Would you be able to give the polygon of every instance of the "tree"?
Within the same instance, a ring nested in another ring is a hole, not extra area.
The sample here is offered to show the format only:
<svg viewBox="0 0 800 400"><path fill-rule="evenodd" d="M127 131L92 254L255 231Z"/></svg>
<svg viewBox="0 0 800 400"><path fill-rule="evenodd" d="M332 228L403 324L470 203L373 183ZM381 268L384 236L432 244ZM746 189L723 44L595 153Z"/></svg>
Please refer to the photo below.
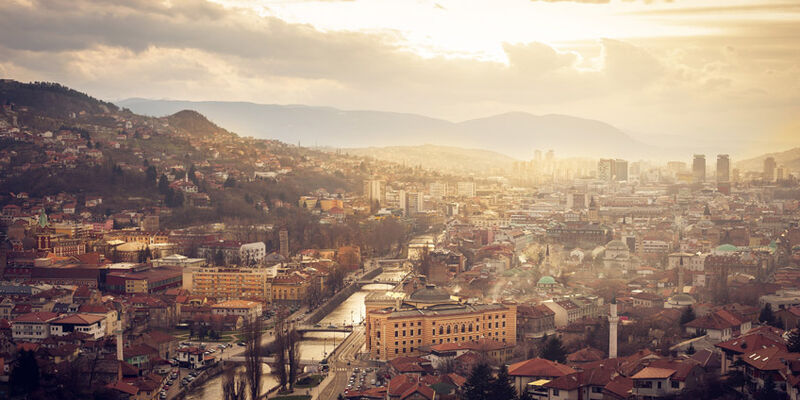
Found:
<svg viewBox="0 0 800 400"><path fill-rule="evenodd" d="M245 353L244 374L247 381L251 399L258 399L261 393L262 372L263 368L261 347L262 331L262 320L259 318L251 318L246 321L243 329L243 333L245 345Z"/></svg>
<svg viewBox="0 0 800 400"><path fill-rule="evenodd" d="M682 326L689 322L694 320L696 319L696 315L691 305L690 305L685 308L680 317L680 325Z"/></svg>
<svg viewBox="0 0 800 400"><path fill-rule="evenodd" d="M761 311L759 317L759 321L768 325L774 326L776 323L776 319L769 303L766 303Z"/></svg>
<svg viewBox="0 0 800 400"><path fill-rule="evenodd" d="M526 391L524 391L518 396L518 400L533 400L533 399L530 394Z"/></svg>
<svg viewBox="0 0 800 400"><path fill-rule="evenodd" d="M216 253L214 255L214 263L216 266L220 266L224 265L225 261L225 256L221 249L217 249Z"/></svg>
<svg viewBox="0 0 800 400"><path fill-rule="evenodd" d="M300 361L299 348L300 334L292 326L287 335L287 339L286 352L287 350L289 368L288 381L290 389L293 389L300 371Z"/></svg>
<svg viewBox="0 0 800 400"><path fill-rule="evenodd" d="M488 364L480 363L474 367L464 385L463 400L483 400L493 398L492 390L493 386L491 380L491 370Z"/></svg>
<svg viewBox="0 0 800 400"><path fill-rule="evenodd" d="M165 195L167 194L170 188L169 187L169 183L167 179L166 175L162 174L159 178L158 183L158 190L160 194Z"/></svg>
<svg viewBox="0 0 800 400"><path fill-rule="evenodd" d="M743 371L743 367L745 364L743 360L739 357L732 365L728 372L726 381L730 386L738 388L742 392L744 387L748 382L748 378Z"/></svg>
<svg viewBox="0 0 800 400"><path fill-rule="evenodd" d="M796 328L791 330L788 336L787 344L787 348L789 352L800 353L800 329Z"/></svg>
<svg viewBox="0 0 800 400"><path fill-rule="evenodd" d="M777 392L775 382L772 373L768 373L764 381L764 385L761 389L757 390L754 396L755 400L773 400L778 399L785 398L785 395L782 396Z"/></svg>
<svg viewBox="0 0 800 400"><path fill-rule="evenodd" d="M225 374L222 381L223 400L246 400L246 392L247 380L242 376L236 374L234 369L230 369Z"/></svg>
<svg viewBox="0 0 800 400"><path fill-rule="evenodd" d="M547 338L541 351L540 357L553 361L564 363L566 359L566 351L563 347L561 340L554 336Z"/></svg>
<svg viewBox="0 0 800 400"><path fill-rule="evenodd" d="M157 173L155 167L151 165L151 166L147 167L146 172L146 180L147 184L153 186L157 185Z"/></svg>
<svg viewBox="0 0 800 400"><path fill-rule="evenodd" d="M276 323L274 328L275 334L274 344L275 352L275 367L272 372L277 375L278 381L280 386L280 390L285 390L288 382L288 376L286 372L286 342L287 340L285 330L285 322L283 316L279 314L276 317Z"/></svg>
<svg viewBox="0 0 800 400"><path fill-rule="evenodd" d="M508 374L508 369L506 365L502 365L498 374L492 385L492 398L495 400L515 400L517 397L517 393L515 388L512 383L510 376Z"/></svg>
<svg viewBox="0 0 800 400"><path fill-rule="evenodd" d="M29 394L39 388L40 373L34 351L21 351L13 369L9 381L9 385L13 393L22 394Z"/></svg>

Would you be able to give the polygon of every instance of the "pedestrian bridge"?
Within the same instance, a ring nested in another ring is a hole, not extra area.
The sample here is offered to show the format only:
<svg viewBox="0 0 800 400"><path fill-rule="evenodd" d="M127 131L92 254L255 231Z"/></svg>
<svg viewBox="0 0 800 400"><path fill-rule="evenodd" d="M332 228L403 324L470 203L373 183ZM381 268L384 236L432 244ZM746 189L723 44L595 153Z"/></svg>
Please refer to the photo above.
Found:
<svg viewBox="0 0 800 400"><path fill-rule="evenodd" d="M353 326L337 326L333 325L327 326L317 326L305 324L295 325L295 330L300 333L311 332L353 332Z"/></svg>
<svg viewBox="0 0 800 400"><path fill-rule="evenodd" d="M235 356L224 360L225 362L238 363L245 363L245 356ZM315 365L319 364L321 360L304 360L300 359L300 365L304 366L309 365ZM275 364L275 357L262 357L262 362L266 364L273 365Z"/></svg>

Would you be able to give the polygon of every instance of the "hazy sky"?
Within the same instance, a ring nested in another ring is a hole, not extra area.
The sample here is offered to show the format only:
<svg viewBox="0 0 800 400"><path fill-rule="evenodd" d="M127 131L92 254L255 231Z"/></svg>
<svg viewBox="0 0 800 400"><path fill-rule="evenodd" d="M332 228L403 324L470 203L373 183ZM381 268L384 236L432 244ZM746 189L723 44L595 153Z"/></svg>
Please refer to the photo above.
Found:
<svg viewBox="0 0 800 400"><path fill-rule="evenodd" d="M566 114L599 119L651 141L668 143L689 139L703 145L720 143L747 156L762 150L800 145L800 2L793 0L558 1L376 0L335 1L179 0L165 1L125 0L0 0L0 76L15 79L57 81L108 100L138 97L196 100L235 100L281 104L292 103L418 113L457 121L511 111Z"/></svg>

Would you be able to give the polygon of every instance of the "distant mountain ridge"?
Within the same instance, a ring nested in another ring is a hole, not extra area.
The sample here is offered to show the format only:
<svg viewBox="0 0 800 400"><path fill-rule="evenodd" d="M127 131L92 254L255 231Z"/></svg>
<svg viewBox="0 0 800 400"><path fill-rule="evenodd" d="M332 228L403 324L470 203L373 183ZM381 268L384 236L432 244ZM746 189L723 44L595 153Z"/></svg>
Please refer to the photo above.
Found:
<svg viewBox="0 0 800 400"><path fill-rule="evenodd" d="M775 157L776 165L780 166L782 165L790 170L795 171L800 170L800 147L796 147L785 151L763 154L759 156L735 162L736 167L744 171L759 171L763 170L763 162L768 157Z"/></svg>
<svg viewBox="0 0 800 400"><path fill-rule="evenodd" d="M341 149L343 153L374 158L411 166L420 166L424 168L445 172L458 173L468 172L483 173L497 169L509 169L516 159L494 151L427 144L418 146L395 146Z"/></svg>
<svg viewBox="0 0 800 400"><path fill-rule="evenodd" d="M533 149L554 149L559 156L625 157L638 158L661 155L663 151L636 141L619 129L600 121L555 114L539 116L520 112L509 113L455 123L422 115L376 111L349 111L332 108L297 105L272 105L241 102L199 102L168 100L128 99L116 103L137 113L154 116L164 116L186 109L196 110L218 124L236 133L254 137L276 139L286 142L314 146L328 146L336 148L356 148L430 144L435 145L486 149L522 159L532 159Z"/></svg>

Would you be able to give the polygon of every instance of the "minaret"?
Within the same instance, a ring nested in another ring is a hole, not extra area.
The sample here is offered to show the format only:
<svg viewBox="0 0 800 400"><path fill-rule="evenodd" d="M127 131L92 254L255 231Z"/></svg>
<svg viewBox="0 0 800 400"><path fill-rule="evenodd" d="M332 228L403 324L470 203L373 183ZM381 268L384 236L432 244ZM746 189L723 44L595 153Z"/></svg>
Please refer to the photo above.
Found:
<svg viewBox="0 0 800 400"><path fill-rule="evenodd" d="M617 358L617 329L619 318L617 315L617 309L616 298L614 297L611 302L610 307L610 313L608 317L609 323L609 359Z"/></svg>
<svg viewBox="0 0 800 400"><path fill-rule="evenodd" d="M116 347L116 357L118 361L123 361L124 358L123 353L123 344L122 329L116 329L115 331Z"/></svg>

